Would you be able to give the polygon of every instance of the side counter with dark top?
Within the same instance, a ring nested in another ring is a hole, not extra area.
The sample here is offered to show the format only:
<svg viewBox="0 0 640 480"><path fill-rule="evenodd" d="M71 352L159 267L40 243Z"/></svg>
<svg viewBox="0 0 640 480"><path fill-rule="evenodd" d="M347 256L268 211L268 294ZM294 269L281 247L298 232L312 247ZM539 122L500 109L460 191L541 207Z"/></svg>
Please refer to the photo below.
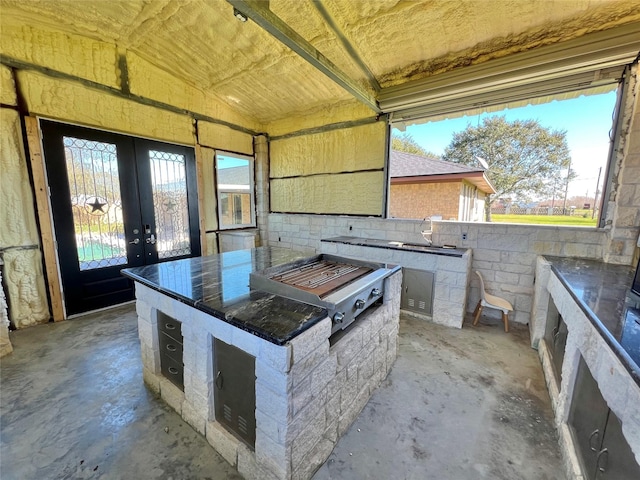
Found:
<svg viewBox="0 0 640 480"><path fill-rule="evenodd" d="M618 478L616 468L630 468L623 475L639 471L640 455L640 317L636 302L629 295L634 270L629 266L609 264L594 260L546 256L537 258L536 281L530 327L532 346L538 349L548 386L569 478L584 479L594 478L597 469L603 468L610 473L597 478ZM606 444L608 430L610 439L615 431L617 426L622 447L616 448ZM606 428L599 424L594 427L584 425L586 417L591 422L598 415L610 420ZM602 414L592 411L594 405L602 403Z"/></svg>
<svg viewBox="0 0 640 480"><path fill-rule="evenodd" d="M332 337L332 322L325 309L249 288L250 273L307 258L308 254L271 246L156 264L122 271L136 283L136 303L144 382L201 434L246 479L309 479L330 454L339 438L349 427L369 400L370 396L386 377L396 358L402 273L396 269L383 281L384 296L361 313L356 322Z"/></svg>
<svg viewBox="0 0 640 480"><path fill-rule="evenodd" d="M471 270L472 249L448 248L390 240L343 236L331 238L322 239L320 252L371 261L386 262L402 266L404 274L402 308L409 313L442 325L458 328L462 328L465 314ZM420 309L424 304L431 307L430 312Z"/></svg>

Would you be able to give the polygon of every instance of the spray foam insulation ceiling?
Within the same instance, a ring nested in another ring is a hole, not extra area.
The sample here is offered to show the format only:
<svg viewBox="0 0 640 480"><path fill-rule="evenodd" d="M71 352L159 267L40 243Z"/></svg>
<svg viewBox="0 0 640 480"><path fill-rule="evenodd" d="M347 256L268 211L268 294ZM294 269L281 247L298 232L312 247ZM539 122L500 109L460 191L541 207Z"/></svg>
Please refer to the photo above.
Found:
<svg viewBox="0 0 640 480"><path fill-rule="evenodd" d="M375 100L380 89L558 42L640 20L638 0L321 0L273 0L266 2L245 1L267 8L298 36L330 62L354 85ZM244 23L234 17L232 0L1 0L0 5L0 26L51 30L86 37L116 45L119 52L129 51L201 90L213 94L242 114L264 125L334 106L356 103L352 94L313 66L274 36L250 19Z"/></svg>

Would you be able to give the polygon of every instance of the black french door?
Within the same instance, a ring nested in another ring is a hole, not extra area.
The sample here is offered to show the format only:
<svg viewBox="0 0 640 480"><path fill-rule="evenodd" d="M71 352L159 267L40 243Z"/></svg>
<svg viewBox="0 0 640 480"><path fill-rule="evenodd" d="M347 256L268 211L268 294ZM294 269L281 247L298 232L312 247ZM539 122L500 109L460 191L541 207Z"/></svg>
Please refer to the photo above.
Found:
<svg viewBox="0 0 640 480"><path fill-rule="evenodd" d="M41 121L44 153L65 305L67 316L129 301L134 298L133 282L120 275L120 269L200 255L195 158L191 148L47 121Z"/></svg>

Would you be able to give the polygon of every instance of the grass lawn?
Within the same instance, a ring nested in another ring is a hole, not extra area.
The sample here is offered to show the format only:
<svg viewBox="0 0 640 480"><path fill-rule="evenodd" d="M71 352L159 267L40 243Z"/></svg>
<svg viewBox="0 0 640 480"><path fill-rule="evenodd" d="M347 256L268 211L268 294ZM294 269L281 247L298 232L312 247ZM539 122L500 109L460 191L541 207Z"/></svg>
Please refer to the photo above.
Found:
<svg viewBox="0 0 640 480"><path fill-rule="evenodd" d="M571 216L563 215L523 215L491 214L492 222L501 223L543 224L550 225L565 225L574 226L597 227L597 217L592 219L590 214L585 218L580 214L576 214Z"/></svg>

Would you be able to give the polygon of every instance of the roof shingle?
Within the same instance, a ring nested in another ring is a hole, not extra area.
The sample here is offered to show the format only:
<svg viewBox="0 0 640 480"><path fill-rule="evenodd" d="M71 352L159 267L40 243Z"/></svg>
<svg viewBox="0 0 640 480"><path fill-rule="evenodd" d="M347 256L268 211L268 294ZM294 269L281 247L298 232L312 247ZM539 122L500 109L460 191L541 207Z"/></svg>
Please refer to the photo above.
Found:
<svg viewBox="0 0 640 480"><path fill-rule="evenodd" d="M473 168L466 165L446 161L431 157L427 157L415 154L392 150L390 164L390 178L401 177L422 176L466 173L475 172L483 172L484 170L480 168Z"/></svg>

